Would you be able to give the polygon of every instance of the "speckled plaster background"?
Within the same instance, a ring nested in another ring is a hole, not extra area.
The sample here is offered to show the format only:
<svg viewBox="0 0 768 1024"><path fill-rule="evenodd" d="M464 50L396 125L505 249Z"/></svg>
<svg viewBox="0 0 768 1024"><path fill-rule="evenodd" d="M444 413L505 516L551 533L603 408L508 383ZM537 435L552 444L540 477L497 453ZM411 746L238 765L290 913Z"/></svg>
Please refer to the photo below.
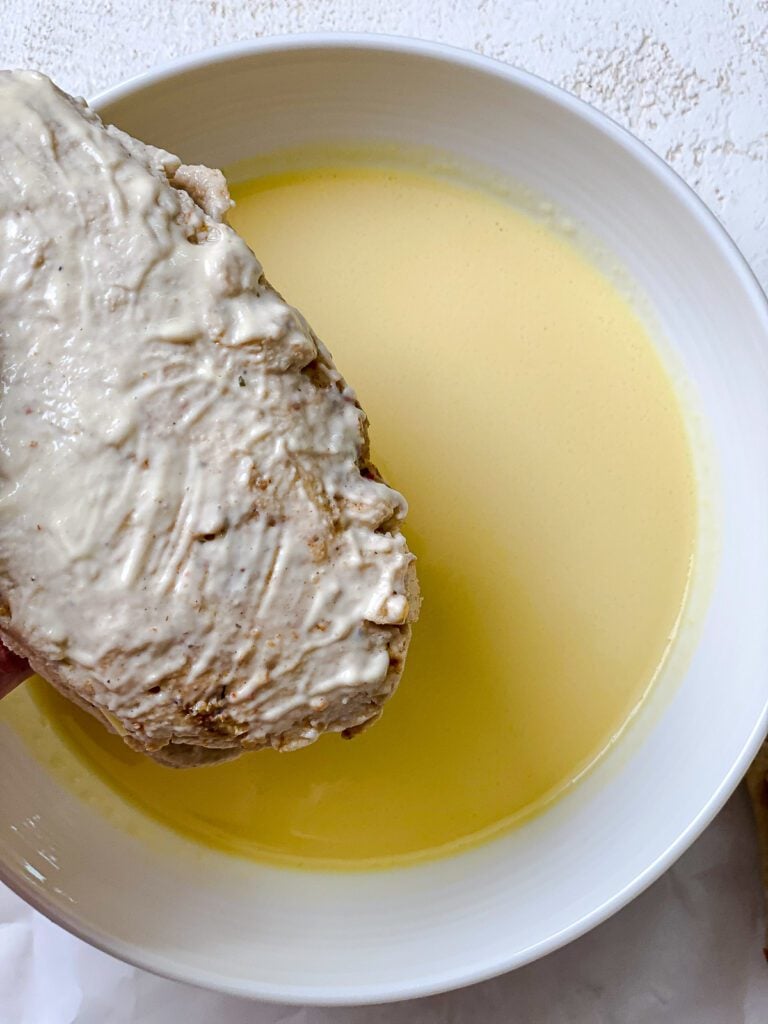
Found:
<svg viewBox="0 0 768 1024"><path fill-rule="evenodd" d="M768 211L768 1L758 0L421 0L0 0L0 67L40 67L70 91L87 96L161 62L209 47L262 35L323 30L396 33L444 41L518 65L574 92L632 130L678 171L720 217L768 287L768 251L765 228ZM768 975L759 950L764 926L751 818L741 791L678 864L624 911L580 941L516 973L461 992L396 1007L340 1010L284 1009L218 996L158 979L106 957L60 931L0 886L0 1024L310 1024L768 1024Z"/></svg>
<svg viewBox="0 0 768 1024"><path fill-rule="evenodd" d="M768 2L762 0L444 0L111 0L3 0L0 51L5 66L39 66L69 90L88 96L115 82L165 60L211 46L267 34L326 30L384 32L424 37L466 47L525 68L574 92L635 132L684 177L723 220L752 263L765 286L768 282L768 253L761 237L768 210Z"/></svg>

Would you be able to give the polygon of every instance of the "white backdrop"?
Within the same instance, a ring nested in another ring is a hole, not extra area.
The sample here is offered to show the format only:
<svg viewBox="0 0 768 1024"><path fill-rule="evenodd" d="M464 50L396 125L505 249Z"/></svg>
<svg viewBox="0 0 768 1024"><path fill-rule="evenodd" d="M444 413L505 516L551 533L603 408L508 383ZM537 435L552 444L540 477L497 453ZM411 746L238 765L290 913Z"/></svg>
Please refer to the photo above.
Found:
<svg viewBox="0 0 768 1024"><path fill-rule="evenodd" d="M210 46L266 34L323 30L388 32L441 40L511 62L567 88L631 129L674 167L715 211L752 263L764 287L768 286L768 117L768 3L737 0L435 0L173 0L3 0L0 67L39 67L70 92L87 95L165 60ZM511 975L460 992L397 1006L343 1010L287 1009L222 997L158 979L100 954L50 924L0 887L0 1024L418 1024L768 1024L768 968L761 954L764 924L752 825L745 795L741 790L711 827L671 871L619 915L570 947Z"/></svg>

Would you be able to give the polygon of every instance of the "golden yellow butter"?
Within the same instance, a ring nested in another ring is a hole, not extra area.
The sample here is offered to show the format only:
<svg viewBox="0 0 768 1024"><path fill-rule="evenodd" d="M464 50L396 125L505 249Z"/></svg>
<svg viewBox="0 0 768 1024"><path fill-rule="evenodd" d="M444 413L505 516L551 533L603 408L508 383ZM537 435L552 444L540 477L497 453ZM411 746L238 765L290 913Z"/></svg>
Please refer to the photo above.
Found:
<svg viewBox="0 0 768 1024"><path fill-rule="evenodd" d="M641 701L664 659L684 602L696 535L696 494L688 439L675 392L639 319L619 292L573 244L486 191L408 170L359 166L267 177L236 188L231 221L257 253L275 287L302 311L330 349L376 426L374 458L391 483L410 497L409 540L417 554L424 602L403 682L380 723L350 743L331 736L288 756L266 751L214 768L174 772L131 752L102 726L35 683L38 700L58 723L58 734L123 797L189 837L253 857L292 863L351 865L404 861L475 840L540 807L570 784L606 747Z"/></svg>

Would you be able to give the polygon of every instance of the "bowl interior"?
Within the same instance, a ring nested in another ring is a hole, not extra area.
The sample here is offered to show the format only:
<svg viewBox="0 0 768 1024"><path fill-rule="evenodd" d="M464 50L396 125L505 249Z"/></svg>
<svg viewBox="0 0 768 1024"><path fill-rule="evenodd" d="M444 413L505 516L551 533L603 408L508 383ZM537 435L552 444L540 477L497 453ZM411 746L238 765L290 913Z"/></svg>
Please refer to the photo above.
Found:
<svg viewBox="0 0 768 1024"><path fill-rule="evenodd" d="M0 858L9 884L59 922L118 955L163 973L244 994L316 1003L380 1001L456 986L525 962L575 936L610 913L655 877L707 822L734 787L764 728L768 661L768 489L767 318L762 294L734 249L707 213L659 161L610 123L541 82L467 54L403 41L299 38L244 47L129 84L106 96L98 106L105 119L192 162L224 165L281 148L318 143L375 141L434 146L517 181L564 209L627 269L645 300L688 394L693 434L701 437L702 523L717 542L707 554L710 575L690 605L699 617L696 643L681 680L646 703L628 733L590 775L548 812L486 845L446 860L378 873L298 872L251 864L190 846L150 825L139 839L58 785L5 724L0 751Z"/></svg>

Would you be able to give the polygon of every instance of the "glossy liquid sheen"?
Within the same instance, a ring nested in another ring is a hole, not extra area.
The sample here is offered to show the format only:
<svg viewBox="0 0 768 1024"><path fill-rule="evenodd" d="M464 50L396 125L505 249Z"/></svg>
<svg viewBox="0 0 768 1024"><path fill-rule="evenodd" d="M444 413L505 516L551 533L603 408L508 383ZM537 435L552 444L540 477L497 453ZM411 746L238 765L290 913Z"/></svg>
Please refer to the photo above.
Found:
<svg viewBox="0 0 768 1024"><path fill-rule="evenodd" d="M572 243L488 192L429 175L361 166L262 178L235 189L231 223L247 238L277 289L301 309L330 348L371 419L374 456L384 474L411 502L406 534L416 553L424 602L401 687L376 726L349 743L331 735L296 753L260 752L212 769L167 770L132 752L93 720L38 684L37 696L84 761L126 799L186 835L248 856L294 863L356 866L417 858L488 835L531 812L565 789L609 745L643 697L663 662L684 602L695 539L695 489L686 431L674 390L638 318L618 291Z"/></svg>

